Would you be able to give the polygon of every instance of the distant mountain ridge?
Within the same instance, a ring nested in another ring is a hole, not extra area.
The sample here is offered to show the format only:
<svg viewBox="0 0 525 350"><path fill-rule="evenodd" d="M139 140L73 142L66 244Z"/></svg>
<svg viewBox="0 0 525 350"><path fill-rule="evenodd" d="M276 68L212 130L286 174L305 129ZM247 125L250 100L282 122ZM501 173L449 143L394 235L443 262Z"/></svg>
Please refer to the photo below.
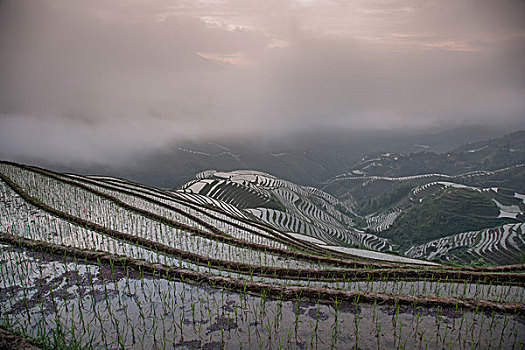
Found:
<svg viewBox="0 0 525 350"><path fill-rule="evenodd" d="M463 145L447 153L437 153L426 151L411 153L407 155L390 152L378 152L364 157L355 163L346 174L342 174L336 177L373 175L374 176L407 176L431 173L441 173L451 175L455 175L475 170L493 170L503 168L524 162L525 158L525 131L519 131L500 137Z"/></svg>
<svg viewBox="0 0 525 350"><path fill-rule="evenodd" d="M439 132L422 134L400 131L359 131L337 130L317 130L313 132L298 132L294 134L254 137L248 136L232 139L176 141L162 148L134 155L130 160L119 164L114 162L106 164L75 162L54 162L47 159L24 158L12 160L41 166L59 172L71 172L87 175L93 174L120 177L161 188L176 188L193 179L195 174L210 169L221 171L230 171L238 169L250 169L265 172L300 185L315 186L347 171L366 155L378 152L388 152L408 155L417 152L447 152L466 142L474 142L505 134L505 130L479 126L465 126Z"/></svg>

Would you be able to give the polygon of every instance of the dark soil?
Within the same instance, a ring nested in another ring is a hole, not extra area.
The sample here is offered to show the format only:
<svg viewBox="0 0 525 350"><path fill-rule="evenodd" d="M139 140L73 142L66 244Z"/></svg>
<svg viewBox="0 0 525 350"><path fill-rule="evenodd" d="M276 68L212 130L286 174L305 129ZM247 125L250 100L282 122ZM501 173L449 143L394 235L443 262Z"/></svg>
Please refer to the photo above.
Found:
<svg viewBox="0 0 525 350"><path fill-rule="evenodd" d="M0 350L38 350L42 348L27 339L0 326Z"/></svg>
<svg viewBox="0 0 525 350"><path fill-rule="evenodd" d="M216 319L215 322L208 327L208 331L213 332L223 330L229 330L234 329L238 327L237 323L231 318L228 316L221 316Z"/></svg>

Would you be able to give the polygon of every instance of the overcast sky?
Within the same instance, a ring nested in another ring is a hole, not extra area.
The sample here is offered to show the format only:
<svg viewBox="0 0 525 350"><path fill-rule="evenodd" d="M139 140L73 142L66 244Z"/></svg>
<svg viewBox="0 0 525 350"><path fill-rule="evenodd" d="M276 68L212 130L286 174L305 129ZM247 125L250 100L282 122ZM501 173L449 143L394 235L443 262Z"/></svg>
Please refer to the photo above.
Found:
<svg viewBox="0 0 525 350"><path fill-rule="evenodd" d="M463 124L511 124L525 121L525 1L491 0L159 0L0 0L0 157L13 159L24 156L47 157L58 160L75 159L105 161L121 160L145 150L167 147L173 142L189 138L216 138L235 136L279 134L323 128L343 130L382 129L429 129Z"/></svg>

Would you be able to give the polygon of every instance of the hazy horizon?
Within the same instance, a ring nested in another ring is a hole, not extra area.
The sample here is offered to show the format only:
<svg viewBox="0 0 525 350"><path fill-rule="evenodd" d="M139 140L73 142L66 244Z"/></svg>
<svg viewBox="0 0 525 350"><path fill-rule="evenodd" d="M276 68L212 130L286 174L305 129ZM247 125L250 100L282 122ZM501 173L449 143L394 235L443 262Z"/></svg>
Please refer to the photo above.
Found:
<svg viewBox="0 0 525 350"><path fill-rule="evenodd" d="M314 133L318 131L354 134L365 133L430 133L467 125L484 125L502 129L525 128L525 1L395 1L253 0L140 1L136 0L95 1L67 0L5 0L0 3L0 158L18 159L41 158L56 162L76 161L103 163L124 162L135 157L166 148L181 141L236 140L260 140Z"/></svg>

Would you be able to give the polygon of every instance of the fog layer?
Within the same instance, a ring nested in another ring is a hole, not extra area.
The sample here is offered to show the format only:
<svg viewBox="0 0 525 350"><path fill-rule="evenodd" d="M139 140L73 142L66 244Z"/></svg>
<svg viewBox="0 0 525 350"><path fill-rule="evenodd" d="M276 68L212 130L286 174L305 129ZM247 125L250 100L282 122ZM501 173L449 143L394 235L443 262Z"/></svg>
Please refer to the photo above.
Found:
<svg viewBox="0 0 525 350"><path fill-rule="evenodd" d="M102 163L126 161L137 155L168 147L182 140L201 140L276 136L319 130L429 130L464 124L522 125L525 114L525 3L521 1L454 0L424 1L396 0L392 1L220 0L211 1L125 0L5 0L0 3L0 158L40 157L58 161L77 160Z"/></svg>

